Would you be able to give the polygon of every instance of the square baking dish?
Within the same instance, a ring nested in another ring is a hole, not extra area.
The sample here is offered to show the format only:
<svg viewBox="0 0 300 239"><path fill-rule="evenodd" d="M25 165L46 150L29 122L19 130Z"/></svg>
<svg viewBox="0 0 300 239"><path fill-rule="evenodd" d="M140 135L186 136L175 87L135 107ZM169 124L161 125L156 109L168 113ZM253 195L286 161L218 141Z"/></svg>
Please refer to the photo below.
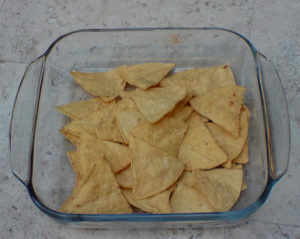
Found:
<svg viewBox="0 0 300 239"><path fill-rule="evenodd" d="M62 222L67 222L74 226L108 228L161 228L213 226L223 226L236 223L259 208L267 199L273 186L287 171L290 148L290 132L288 111L285 97L279 77L272 63L263 55L256 50L249 40L237 33L229 30L217 28L149 28L145 29L91 29L75 31L62 36L52 43L45 53L32 62L28 67L19 86L11 120L10 135L10 158L14 175L24 184L34 204L46 214ZM75 176L66 156L66 152L76 149L57 131L68 122L67 118L56 111L56 106L91 97L80 86L75 83L69 74L70 70L104 71L124 64L128 65L148 62L176 62L176 72L194 67L207 67L227 63L231 65L237 84L246 87L245 103L251 111L249 134L249 153L250 161L244 168L244 179L248 188L241 192L240 198L231 211L214 213L158 214L84 214L66 214L58 211L61 204L70 194L75 181Z"/></svg>

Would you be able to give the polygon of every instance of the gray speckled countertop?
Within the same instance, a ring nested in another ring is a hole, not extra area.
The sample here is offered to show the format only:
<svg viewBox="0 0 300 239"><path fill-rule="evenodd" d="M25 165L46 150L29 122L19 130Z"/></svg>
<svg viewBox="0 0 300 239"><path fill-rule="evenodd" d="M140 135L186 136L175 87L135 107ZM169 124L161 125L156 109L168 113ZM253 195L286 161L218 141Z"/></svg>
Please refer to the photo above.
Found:
<svg viewBox="0 0 300 239"><path fill-rule="evenodd" d="M115 1L97 0L80 1L76 0L51 0L47 1L25 0L0 0L0 158L0 238L144 238L275 238L300 238L300 110L300 0L283 1L277 0L241 0L219 1L215 0L197 1L168 0L164 1L144 0ZM237 226L225 228L162 230L127 230L119 231L88 229L76 229L57 223L40 212L32 203L25 189L12 175L8 155L8 134L9 124L12 108L18 85L28 63L44 52L48 45L61 34L81 28L144 27L157 27L161 26L215 26L229 28L237 31L248 37L261 52L270 57L275 64L281 77L289 107L292 136L291 155L288 173L274 188L269 199L260 210L248 217L246 221Z"/></svg>

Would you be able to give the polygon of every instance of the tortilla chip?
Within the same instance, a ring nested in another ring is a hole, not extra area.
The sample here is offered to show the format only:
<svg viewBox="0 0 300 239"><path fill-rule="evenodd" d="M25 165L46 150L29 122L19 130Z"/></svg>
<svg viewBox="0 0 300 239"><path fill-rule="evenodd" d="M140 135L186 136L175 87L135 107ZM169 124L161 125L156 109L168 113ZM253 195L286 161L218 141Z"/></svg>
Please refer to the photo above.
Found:
<svg viewBox="0 0 300 239"><path fill-rule="evenodd" d="M132 177L131 166L128 167L115 175L115 177L117 181L120 186L121 187L127 189L131 189L133 186L133 181Z"/></svg>
<svg viewBox="0 0 300 239"><path fill-rule="evenodd" d="M134 98L134 100L138 108L141 113L149 123L154 123L158 121L165 115L171 111L179 101L180 101L185 97L186 93L184 88L177 86L173 86L171 87L166 87L152 88L146 91L141 90L137 89Z"/></svg>
<svg viewBox="0 0 300 239"><path fill-rule="evenodd" d="M96 137L87 133L86 133L82 135L82 137L81 142L78 148L77 154L78 160L78 164L81 170L82 176L85 178L89 175L90 171L93 166L93 164L101 159L104 159L104 155L101 149L102 148L98 148L99 142Z"/></svg>
<svg viewBox="0 0 300 239"><path fill-rule="evenodd" d="M166 116L171 117L172 117L176 119L186 121L192 113L193 112L193 108L187 104L192 97L192 95L186 95L186 97L176 105L176 107Z"/></svg>
<svg viewBox="0 0 300 239"><path fill-rule="evenodd" d="M110 166L113 173L115 174L122 170L130 165L131 161L131 157L130 150L128 147L118 143L103 140L99 140L98 144L105 156L105 158Z"/></svg>
<svg viewBox="0 0 300 239"><path fill-rule="evenodd" d="M161 81L160 86L166 86L170 85L175 84L186 87L187 93L195 96L199 96L203 94L208 91L221 87L229 86L231 85L235 85L235 82L233 74L229 64L217 66L206 68L196 68L176 73L176 74L167 77Z"/></svg>
<svg viewBox="0 0 300 239"><path fill-rule="evenodd" d="M241 164L233 163L232 162L231 168L233 169L237 169L242 170L243 168Z"/></svg>
<svg viewBox="0 0 300 239"><path fill-rule="evenodd" d="M173 213L185 213L208 212L213 212L214 208L210 205L206 198L197 190L190 185L185 182L189 179L188 178L192 176L192 174L186 171L177 184L177 186L170 199L170 203L171 209Z"/></svg>
<svg viewBox="0 0 300 239"><path fill-rule="evenodd" d="M227 168L229 169L232 168L232 162L233 161L229 160L227 161L220 166L224 166L222 167Z"/></svg>
<svg viewBox="0 0 300 239"><path fill-rule="evenodd" d="M123 67L118 69L118 73L130 84L142 89L147 89L152 86L157 85L175 66L175 64L171 63L143 63L145 64L140 64L129 66Z"/></svg>
<svg viewBox="0 0 300 239"><path fill-rule="evenodd" d="M128 213L132 213L132 210L126 200L123 196L117 183L112 173L108 164L103 160L98 160L93 166L88 176L76 194L72 198L68 203L61 211L67 213L94 214Z"/></svg>
<svg viewBox="0 0 300 239"><path fill-rule="evenodd" d="M171 192L174 190L174 187L170 187L172 188L168 189L149 198L138 200L134 200L132 197L132 190L128 189L122 189L122 192L124 196L130 204L146 212L159 214L160 213L171 213L171 210L169 200Z"/></svg>
<svg viewBox="0 0 300 239"><path fill-rule="evenodd" d="M76 134L73 132L69 132L64 129L64 126L59 132L63 135L73 144L77 147L79 145L80 141L80 136Z"/></svg>
<svg viewBox="0 0 300 239"><path fill-rule="evenodd" d="M248 132L248 127L249 123L248 119L249 111L246 107L241 111L240 116L240 132L238 136L239 137L234 137L221 127L214 123L207 123L206 125L209 131L224 151L228 155L228 159L231 160L235 159L241 152L247 140Z"/></svg>
<svg viewBox="0 0 300 239"><path fill-rule="evenodd" d="M154 146L177 157L178 149L184 137L184 135L188 127L183 121L174 119L173 117L169 118L167 117L154 124L150 124L146 122L140 124L131 130L131 134L136 138L140 139Z"/></svg>
<svg viewBox="0 0 300 239"><path fill-rule="evenodd" d="M80 72L71 71L70 73L76 82L83 87L86 91L95 96L98 96L106 102L108 102L118 97L119 96L119 92L123 90L125 86L125 82L121 76L117 73L118 69L121 69L122 67L116 68L107 72L96 72L92 73Z"/></svg>
<svg viewBox="0 0 300 239"><path fill-rule="evenodd" d="M197 114L193 114L188 122L189 128L181 144L179 149L178 158L184 162L186 170L203 169L210 169L215 167L227 161L227 156L219 146L211 135L203 122L201 122L201 117Z"/></svg>
<svg viewBox="0 0 300 239"><path fill-rule="evenodd" d="M233 160L234 163L245 164L247 164L249 161L249 148L247 140L242 150L238 156L234 159Z"/></svg>
<svg viewBox="0 0 300 239"><path fill-rule="evenodd" d="M193 180L192 184L199 192L203 194L215 210L216 212L227 211L231 209L238 199L240 194L242 184L243 176L243 171L236 169L227 169L221 168L219 169L214 169L206 171L196 170L192 172L195 180Z"/></svg>
<svg viewBox="0 0 300 239"><path fill-rule="evenodd" d="M96 97L91 99L82 101L74 102L68 104L60 105L62 106L57 106L56 109L63 114L69 117L73 120L81 119L86 117L90 114L101 109L105 103L98 97Z"/></svg>
<svg viewBox="0 0 300 239"><path fill-rule="evenodd" d="M195 110L223 128L231 134L236 137L238 137L239 133L240 114L242 106L244 93L246 89L240 86L228 86L226 87L220 88L207 92L202 95L192 99L190 103Z"/></svg>
<svg viewBox="0 0 300 239"><path fill-rule="evenodd" d="M181 174L183 170L183 164L180 160L173 156L143 141L136 139L132 137L129 145L131 149L132 155L132 161L131 165L132 171L133 185L132 198L135 200L143 199L151 197L163 191L175 183L178 178Z"/></svg>

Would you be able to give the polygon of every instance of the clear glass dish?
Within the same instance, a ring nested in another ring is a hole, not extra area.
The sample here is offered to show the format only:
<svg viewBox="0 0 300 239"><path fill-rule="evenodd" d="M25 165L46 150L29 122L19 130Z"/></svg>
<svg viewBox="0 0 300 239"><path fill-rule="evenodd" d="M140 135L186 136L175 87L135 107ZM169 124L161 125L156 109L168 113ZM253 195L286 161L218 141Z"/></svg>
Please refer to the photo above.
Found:
<svg viewBox="0 0 300 239"><path fill-rule="evenodd" d="M75 31L62 36L52 43L45 53L32 62L28 67L20 84L14 106L10 130L10 155L13 173L25 186L34 204L46 214L58 220L77 226L107 228L136 228L147 227L162 228L181 227L220 226L236 223L259 208L267 199L273 186L287 171L290 148L290 134L289 119L286 101L279 77L272 63L264 56L256 50L249 40L237 33L229 30L217 28L153 28L147 29L92 29ZM75 148L57 131L68 122L67 118L57 112L55 106L89 97L71 78L69 71L73 69L102 71L125 64L134 64L145 62L175 62L178 70L194 67L205 67L227 63L231 64L237 84L247 87L245 103L251 110L249 137L249 146L250 162L244 169L244 179L248 187L241 195L238 201L231 211L214 213L160 214L133 214L117 215L100 214L94 215L80 214L68 214L57 212L60 206L70 193L74 184L75 176L66 157L66 152Z"/></svg>

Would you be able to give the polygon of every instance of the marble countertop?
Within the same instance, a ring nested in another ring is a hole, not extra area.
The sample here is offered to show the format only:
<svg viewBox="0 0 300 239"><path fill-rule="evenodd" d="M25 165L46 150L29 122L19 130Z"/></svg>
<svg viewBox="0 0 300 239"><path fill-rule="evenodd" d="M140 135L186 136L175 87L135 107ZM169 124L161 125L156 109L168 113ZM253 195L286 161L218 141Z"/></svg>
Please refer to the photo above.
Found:
<svg viewBox="0 0 300 239"><path fill-rule="evenodd" d="M300 0L283 1L277 0L241 0L219 1L215 0L197 1L170 0L160 1L150 0L106 1L88 0L84 1L74 0L51 0L47 1L25 0L0 0L0 153L0 238L154 238L263 238L300 238L300 114ZM46 216L34 206L25 189L11 173L8 155L8 131L13 103L19 83L27 65L34 59L45 51L48 45L60 35L77 29L89 28L166 27L184 26L194 27L205 26L215 26L227 28L240 32L252 41L256 47L273 61L281 77L288 103L291 127L291 154L288 173L274 188L268 201L256 212L240 225L226 228L217 228L158 230L114 230L76 229L58 223Z"/></svg>

